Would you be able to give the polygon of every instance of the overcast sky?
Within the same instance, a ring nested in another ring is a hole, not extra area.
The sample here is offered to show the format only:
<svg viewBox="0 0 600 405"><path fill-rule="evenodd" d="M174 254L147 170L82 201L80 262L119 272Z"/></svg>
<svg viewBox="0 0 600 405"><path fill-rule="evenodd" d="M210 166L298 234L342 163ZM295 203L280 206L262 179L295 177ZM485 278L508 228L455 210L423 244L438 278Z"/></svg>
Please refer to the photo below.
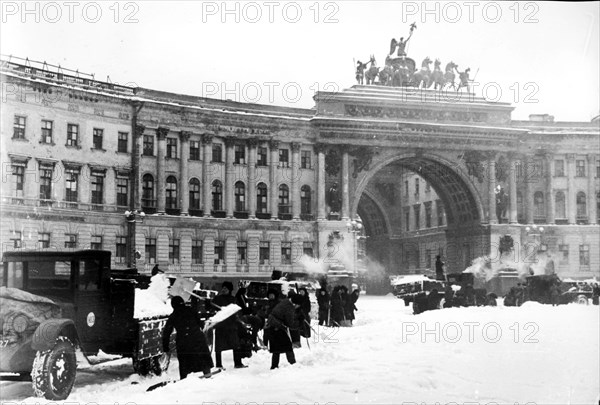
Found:
<svg viewBox="0 0 600 405"><path fill-rule="evenodd" d="M314 90L341 90L354 84L355 60L367 61L372 53L382 66L392 38L408 35L410 22L418 24L407 48L408 55L419 63L427 56L441 59L443 68L451 59L462 70L468 66L479 85L475 91L480 96L485 85L487 98L510 102L516 107L512 119L526 119L530 113L550 113L559 121L588 121L599 112L599 37L600 3L490 2L422 2L376 1L294 2L288 1L226 2L175 1L97 2L41 2L2 1L1 52L55 64L95 74L97 79L104 80L108 74L112 81L167 91L209 97L311 108Z"/></svg>

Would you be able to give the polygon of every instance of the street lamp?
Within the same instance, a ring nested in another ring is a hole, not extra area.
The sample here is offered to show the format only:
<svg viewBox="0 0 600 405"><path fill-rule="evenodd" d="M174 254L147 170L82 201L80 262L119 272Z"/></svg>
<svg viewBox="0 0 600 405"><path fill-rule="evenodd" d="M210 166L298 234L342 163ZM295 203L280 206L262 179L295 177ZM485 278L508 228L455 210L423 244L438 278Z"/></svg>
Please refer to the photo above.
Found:
<svg viewBox="0 0 600 405"><path fill-rule="evenodd" d="M532 237L537 246L538 244L539 246L538 251L545 251L546 249L546 245L542 244L542 240L541 235L545 232L545 228L541 226L539 228L535 223L531 226L524 227L528 237Z"/></svg>
<svg viewBox="0 0 600 405"><path fill-rule="evenodd" d="M127 251L127 266L135 268L137 259L141 258L140 252L136 250L136 222L143 223L146 215L143 211L133 210L128 210L124 212L125 219L126 217L128 227L128 231L127 244L129 245Z"/></svg>

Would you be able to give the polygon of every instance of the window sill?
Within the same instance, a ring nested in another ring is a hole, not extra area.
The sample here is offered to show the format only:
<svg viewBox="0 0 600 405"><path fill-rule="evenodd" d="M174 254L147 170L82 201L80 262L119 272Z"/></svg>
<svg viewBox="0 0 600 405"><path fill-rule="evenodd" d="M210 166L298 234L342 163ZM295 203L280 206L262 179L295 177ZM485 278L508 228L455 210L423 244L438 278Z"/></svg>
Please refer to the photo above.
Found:
<svg viewBox="0 0 600 405"><path fill-rule="evenodd" d="M101 148L97 148L91 147L93 148L89 148L93 151L104 152L102 153L108 152L105 149Z"/></svg>
<svg viewBox="0 0 600 405"><path fill-rule="evenodd" d="M53 142L45 142L41 140L40 139L39 144L53 146L57 145Z"/></svg>
<svg viewBox="0 0 600 405"><path fill-rule="evenodd" d="M24 142L28 142L27 138L12 137L11 139L14 141Z"/></svg>
<svg viewBox="0 0 600 405"><path fill-rule="evenodd" d="M153 154L144 154L144 153L140 156L145 157L157 157Z"/></svg>
<svg viewBox="0 0 600 405"><path fill-rule="evenodd" d="M114 153L124 155L129 155L130 153L126 151L117 151Z"/></svg>
<svg viewBox="0 0 600 405"><path fill-rule="evenodd" d="M177 157L173 157L165 156L165 159L168 160L179 160L179 158Z"/></svg>
<svg viewBox="0 0 600 405"><path fill-rule="evenodd" d="M69 145L65 144L65 147L71 149L75 149L80 150L82 149L81 146L75 145Z"/></svg>

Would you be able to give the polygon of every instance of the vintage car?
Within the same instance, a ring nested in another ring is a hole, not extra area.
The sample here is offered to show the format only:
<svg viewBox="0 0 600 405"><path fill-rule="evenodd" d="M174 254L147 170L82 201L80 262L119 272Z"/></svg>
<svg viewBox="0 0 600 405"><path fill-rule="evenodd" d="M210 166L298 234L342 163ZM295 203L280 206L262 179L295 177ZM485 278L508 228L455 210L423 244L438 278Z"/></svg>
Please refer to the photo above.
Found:
<svg viewBox="0 0 600 405"><path fill-rule="evenodd" d="M409 303L414 302L415 296L424 294L427 295L434 289L441 293L443 293L445 287L445 283L428 277L424 275L407 275L405 276L398 276L391 280L391 285L393 290L393 294L398 298L404 300L406 307Z"/></svg>

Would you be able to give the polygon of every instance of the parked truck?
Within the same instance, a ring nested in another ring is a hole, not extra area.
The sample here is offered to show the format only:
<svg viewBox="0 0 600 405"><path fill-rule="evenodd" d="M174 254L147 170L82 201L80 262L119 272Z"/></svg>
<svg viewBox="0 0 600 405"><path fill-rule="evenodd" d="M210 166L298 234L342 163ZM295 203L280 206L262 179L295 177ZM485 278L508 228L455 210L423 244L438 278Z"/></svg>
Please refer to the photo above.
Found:
<svg viewBox="0 0 600 405"><path fill-rule="evenodd" d="M96 364L93 360L101 351L108 354L132 358L134 370L143 375L150 373L160 374L168 368L170 357L162 351L162 333L167 317L161 316L145 319L134 319L135 289L149 286L150 277L138 274L137 269L111 270L111 255L110 251L83 250L63 252L18 251L3 253L0 279L0 323L2 330L0 345L0 374L1 379L24 380L31 379L35 394L51 400L65 400L71 392L77 371L76 351L77 347L91 364Z"/></svg>

